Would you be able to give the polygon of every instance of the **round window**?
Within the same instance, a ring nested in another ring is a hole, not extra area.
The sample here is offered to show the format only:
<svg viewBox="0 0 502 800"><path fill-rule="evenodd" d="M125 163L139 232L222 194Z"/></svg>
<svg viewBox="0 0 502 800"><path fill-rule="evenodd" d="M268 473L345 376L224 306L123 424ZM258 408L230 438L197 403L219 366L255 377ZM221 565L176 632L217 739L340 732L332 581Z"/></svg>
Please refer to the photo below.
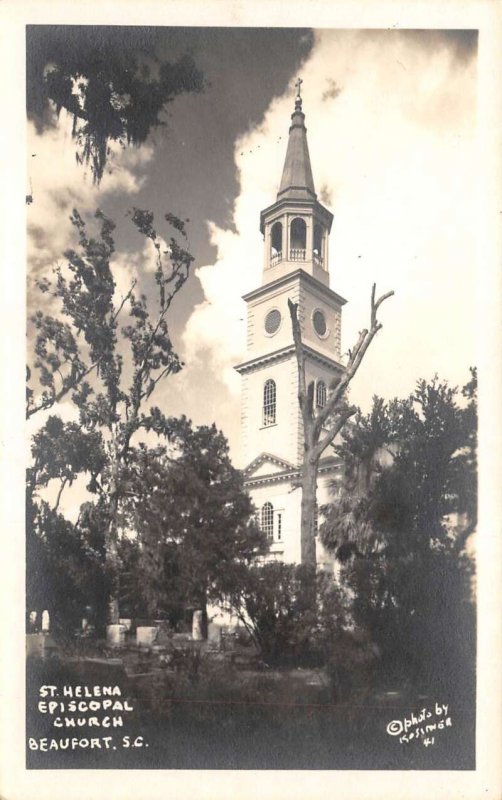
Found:
<svg viewBox="0 0 502 800"><path fill-rule="evenodd" d="M316 310L313 315L313 325L316 332L320 337L324 337L327 332L327 326L325 316L323 312L319 310Z"/></svg>
<svg viewBox="0 0 502 800"><path fill-rule="evenodd" d="M265 330L268 335L272 335L276 333L279 328L281 321L281 312L277 309L273 309L266 314L265 323Z"/></svg>

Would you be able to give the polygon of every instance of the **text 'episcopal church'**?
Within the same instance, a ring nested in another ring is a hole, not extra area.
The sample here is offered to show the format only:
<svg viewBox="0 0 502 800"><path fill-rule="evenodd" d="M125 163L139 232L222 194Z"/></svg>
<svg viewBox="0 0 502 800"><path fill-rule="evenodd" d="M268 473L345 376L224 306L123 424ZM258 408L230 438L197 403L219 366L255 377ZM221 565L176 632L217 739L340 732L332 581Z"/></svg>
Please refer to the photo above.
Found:
<svg viewBox="0 0 502 800"><path fill-rule="evenodd" d="M329 236L334 216L317 200L310 162L302 102L298 93L295 103L282 177L276 201L260 213L260 230L264 237L264 266L261 286L244 296L247 306L247 359L236 367L242 378L242 402L241 425L245 485L258 511L260 525L269 538L271 558L291 563L301 563L301 489L298 485L303 455L303 425L298 399L298 371L287 299L297 304L306 364L306 383L314 382L314 406L320 409L325 403L331 382L344 368L340 359L342 306L347 302L329 287ZM329 455L320 461L317 488L317 506L321 506L331 499L330 486L340 475L339 459ZM317 565L333 570L333 561L316 540Z"/></svg>

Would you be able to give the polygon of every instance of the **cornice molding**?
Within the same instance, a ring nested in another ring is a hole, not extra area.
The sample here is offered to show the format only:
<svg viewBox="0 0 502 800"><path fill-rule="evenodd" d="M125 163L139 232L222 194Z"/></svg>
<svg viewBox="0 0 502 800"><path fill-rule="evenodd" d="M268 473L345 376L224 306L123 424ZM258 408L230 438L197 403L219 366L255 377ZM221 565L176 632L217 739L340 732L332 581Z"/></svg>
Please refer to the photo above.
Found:
<svg viewBox="0 0 502 800"><path fill-rule="evenodd" d="M317 197L307 195L307 196L290 197L278 195L277 201L261 211L260 216L260 232L264 234L265 224L267 218L278 216L288 212L295 213L310 212L315 213L324 220L329 233L331 229L334 217L331 211L320 203ZM290 187L290 190L298 189L302 192L303 187ZM284 193L289 190L283 190Z"/></svg>
<svg viewBox="0 0 502 800"><path fill-rule="evenodd" d="M291 470L287 470L277 473L272 473L244 479L244 487L250 488L277 483L284 483L293 481L298 482L301 478L302 470L301 466ZM341 459L329 457L320 463L318 469L318 475L325 475L331 473L340 473L341 467ZM246 473L246 469L242 472Z"/></svg>
<svg viewBox="0 0 502 800"><path fill-rule="evenodd" d="M241 297L246 302L260 298L264 294L270 293L271 290L284 286L297 280L301 283L303 282L312 289L317 291L323 296L328 298L334 301L341 306L345 305L347 301L341 296L309 274L300 268L298 268L293 271L249 292Z"/></svg>
<svg viewBox="0 0 502 800"><path fill-rule="evenodd" d="M295 349L294 344L291 344L272 352L261 355L235 366L234 369L240 374L244 374L261 368L265 366L285 360L295 353ZM339 362L315 350L308 345L303 344L303 348L305 355L323 365L341 372L345 371L345 366Z"/></svg>

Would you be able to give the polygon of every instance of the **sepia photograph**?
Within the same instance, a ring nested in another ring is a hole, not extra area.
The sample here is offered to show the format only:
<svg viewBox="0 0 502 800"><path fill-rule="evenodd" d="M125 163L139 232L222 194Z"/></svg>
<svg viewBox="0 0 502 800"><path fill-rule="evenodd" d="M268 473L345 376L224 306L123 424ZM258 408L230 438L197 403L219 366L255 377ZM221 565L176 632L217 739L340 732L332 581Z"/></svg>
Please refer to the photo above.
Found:
<svg viewBox="0 0 502 800"><path fill-rule="evenodd" d="M63 770L107 771L230 771L291 772L357 771L476 772L479 714L478 383L480 335L480 35L477 27L226 25L149 23L147 14L140 24L26 24L25 29L25 114L26 368L24 594L24 768L29 773Z"/></svg>

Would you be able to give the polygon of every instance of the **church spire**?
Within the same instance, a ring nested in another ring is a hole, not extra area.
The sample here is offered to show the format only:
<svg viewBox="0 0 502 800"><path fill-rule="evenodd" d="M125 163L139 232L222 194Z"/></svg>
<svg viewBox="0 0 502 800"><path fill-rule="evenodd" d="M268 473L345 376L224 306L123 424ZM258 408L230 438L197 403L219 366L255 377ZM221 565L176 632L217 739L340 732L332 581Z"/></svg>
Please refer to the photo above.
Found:
<svg viewBox="0 0 502 800"><path fill-rule="evenodd" d="M305 125L305 115L302 110L301 85L303 81L299 78L296 84L297 92L294 111L291 117L292 123L289 130L289 138L285 162L280 186L277 196L277 200L290 199L316 199L314 184L311 167Z"/></svg>

